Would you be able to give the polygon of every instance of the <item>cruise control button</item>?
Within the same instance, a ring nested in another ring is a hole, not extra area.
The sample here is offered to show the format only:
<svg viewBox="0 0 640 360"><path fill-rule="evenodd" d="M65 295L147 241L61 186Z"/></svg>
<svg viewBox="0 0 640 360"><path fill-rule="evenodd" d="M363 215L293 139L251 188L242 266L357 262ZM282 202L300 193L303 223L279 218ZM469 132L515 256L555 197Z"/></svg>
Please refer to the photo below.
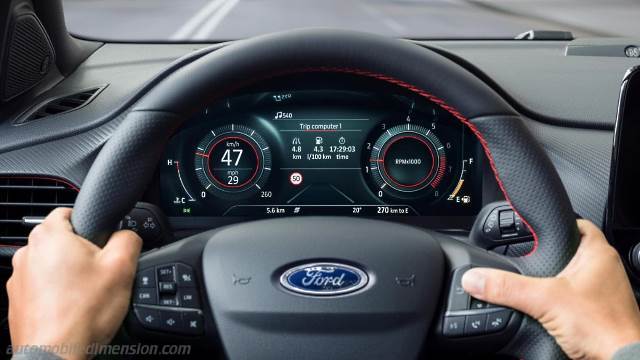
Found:
<svg viewBox="0 0 640 360"><path fill-rule="evenodd" d="M133 302L139 304L156 305L158 300L156 290L155 288L139 288L141 289L136 289L134 293Z"/></svg>
<svg viewBox="0 0 640 360"><path fill-rule="evenodd" d="M182 264L176 264L178 287L195 287L195 278L194 273L192 268L186 265Z"/></svg>
<svg viewBox="0 0 640 360"><path fill-rule="evenodd" d="M175 307L179 306L179 303L177 297L174 295L169 296L163 295L161 295L159 303L163 306L170 306Z"/></svg>
<svg viewBox="0 0 640 360"><path fill-rule="evenodd" d="M204 317L196 311L184 311L182 314L183 326L184 332L187 334L198 335L203 333L204 326L203 321Z"/></svg>
<svg viewBox="0 0 640 360"><path fill-rule="evenodd" d="M165 331L176 332L180 333L184 323L183 323L181 315L182 314L178 311L161 310L160 313L161 317L160 328Z"/></svg>
<svg viewBox="0 0 640 360"><path fill-rule="evenodd" d="M481 314L483 315L470 315L466 317L465 327L464 332L465 335L476 335L484 333L486 325L487 315Z"/></svg>
<svg viewBox="0 0 640 360"><path fill-rule="evenodd" d="M503 330L506 326L511 316L512 311L508 310L504 310L502 311L495 312L488 314L486 328L486 332L497 332Z"/></svg>
<svg viewBox="0 0 640 360"><path fill-rule="evenodd" d="M179 290L178 296L180 303L181 307L192 308L200 308L199 299L197 291L195 288L184 288Z"/></svg>
<svg viewBox="0 0 640 360"><path fill-rule="evenodd" d="M157 272L158 276L158 281L169 282L175 282L175 269L174 265L165 265L167 266L163 266L159 267Z"/></svg>
<svg viewBox="0 0 640 360"><path fill-rule="evenodd" d="M175 294L177 289L176 284L175 282L159 282L159 289L160 293L171 294Z"/></svg>
<svg viewBox="0 0 640 360"><path fill-rule="evenodd" d="M149 268L144 270L139 271L136 278L136 287L141 288L156 288L156 283L155 268Z"/></svg>
<svg viewBox="0 0 640 360"><path fill-rule="evenodd" d="M159 310L142 307L135 307L134 311L137 319L142 325L144 327L148 329L156 330L160 328L160 324L161 318Z"/></svg>
<svg viewBox="0 0 640 360"><path fill-rule="evenodd" d="M464 334L465 320L465 316L449 316L444 318L443 334L450 337L461 336Z"/></svg>

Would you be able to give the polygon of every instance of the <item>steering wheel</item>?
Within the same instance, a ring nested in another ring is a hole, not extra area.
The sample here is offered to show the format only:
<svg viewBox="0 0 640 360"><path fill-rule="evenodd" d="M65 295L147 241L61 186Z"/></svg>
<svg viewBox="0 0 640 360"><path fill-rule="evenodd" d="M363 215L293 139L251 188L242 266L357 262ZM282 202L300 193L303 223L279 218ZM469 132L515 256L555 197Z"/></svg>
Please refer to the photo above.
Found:
<svg viewBox="0 0 640 360"><path fill-rule="evenodd" d="M462 272L472 266L490 266L533 276L553 276L562 270L575 253L579 240L575 218L568 196L550 160L526 128L520 116L496 92L465 69L438 54L413 43L354 32L331 30L297 30L238 41L208 54L175 71L147 93L131 110L101 151L87 175L74 207L72 222L76 233L102 246L119 221L132 208L149 183L169 137L192 113L240 88L276 76L307 72L333 72L354 74L393 84L428 99L453 115L477 136L503 195L525 222L536 239L533 251L521 258L509 258L485 251L436 232L370 219L326 217L282 218L243 223L201 233L141 256L138 269L162 269L175 272L185 266L194 272L196 295L201 301L196 314L205 324L191 341L206 343L218 338L229 358L385 358L402 359L429 353L434 345L471 350L488 349L521 358L544 359L565 358L555 342L536 321L509 310L506 327L500 332L469 335L452 322L477 316L489 316L505 309L493 306L478 310L468 309L469 297L459 289ZM319 296L289 292L278 280L293 268L318 263L328 266L358 280L359 290L335 296ZM162 336L158 331L147 331L151 335Z"/></svg>

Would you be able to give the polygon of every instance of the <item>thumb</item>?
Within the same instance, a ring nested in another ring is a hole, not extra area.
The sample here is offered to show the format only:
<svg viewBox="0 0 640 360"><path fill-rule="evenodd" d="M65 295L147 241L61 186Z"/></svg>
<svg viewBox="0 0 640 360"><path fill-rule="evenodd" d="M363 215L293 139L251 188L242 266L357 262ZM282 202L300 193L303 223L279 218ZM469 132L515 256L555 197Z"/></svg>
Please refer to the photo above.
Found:
<svg viewBox="0 0 640 360"><path fill-rule="evenodd" d="M101 252L101 256L110 266L114 266L118 270L129 272L134 272L137 265L137 261L141 251L142 244L142 240L135 232L127 230L122 230L113 234L104 247Z"/></svg>
<svg viewBox="0 0 640 360"><path fill-rule="evenodd" d="M534 318L539 319L546 311L548 299L545 295L547 291L549 279L529 277L505 271L486 268L474 268L467 271L462 278L462 286L472 297L494 304L509 307L525 313Z"/></svg>

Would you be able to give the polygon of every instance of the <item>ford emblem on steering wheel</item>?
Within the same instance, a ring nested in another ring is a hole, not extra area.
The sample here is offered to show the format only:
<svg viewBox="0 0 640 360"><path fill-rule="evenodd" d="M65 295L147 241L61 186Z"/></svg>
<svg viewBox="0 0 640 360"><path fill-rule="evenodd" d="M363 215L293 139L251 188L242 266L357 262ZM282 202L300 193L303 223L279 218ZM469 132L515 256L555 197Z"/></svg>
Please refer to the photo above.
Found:
<svg viewBox="0 0 640 360"><path fill-rule="evenodd" d="M335 296L354 292L366 286L369 280L368 275L363 271L353 266L336 263L325 262L321 263L308 263L294 267L286 271L281 275L280 280L281 285L293 292L306 295L315 296Z"/></svg>

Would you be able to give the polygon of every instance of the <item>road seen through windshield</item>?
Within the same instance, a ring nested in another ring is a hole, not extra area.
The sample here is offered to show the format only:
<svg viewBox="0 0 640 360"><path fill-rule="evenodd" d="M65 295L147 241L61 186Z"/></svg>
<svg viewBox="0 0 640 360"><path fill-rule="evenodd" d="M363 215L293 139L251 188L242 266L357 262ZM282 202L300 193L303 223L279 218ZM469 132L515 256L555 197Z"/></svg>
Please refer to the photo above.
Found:
<svg viewBox="0 0 640 360"><path fill-rule="evenodd" d="M529 29L570 30L578 37L621 36L640 36L640 0L610 0L606 1L576 0L553 1L549 0L63 0L68 26L71 32L88 37L119 40L171 40L175 41L224 40L243 38L270 32L303 27L329 27L358 30L396 37L427 38L510 38Z"/></svg>

